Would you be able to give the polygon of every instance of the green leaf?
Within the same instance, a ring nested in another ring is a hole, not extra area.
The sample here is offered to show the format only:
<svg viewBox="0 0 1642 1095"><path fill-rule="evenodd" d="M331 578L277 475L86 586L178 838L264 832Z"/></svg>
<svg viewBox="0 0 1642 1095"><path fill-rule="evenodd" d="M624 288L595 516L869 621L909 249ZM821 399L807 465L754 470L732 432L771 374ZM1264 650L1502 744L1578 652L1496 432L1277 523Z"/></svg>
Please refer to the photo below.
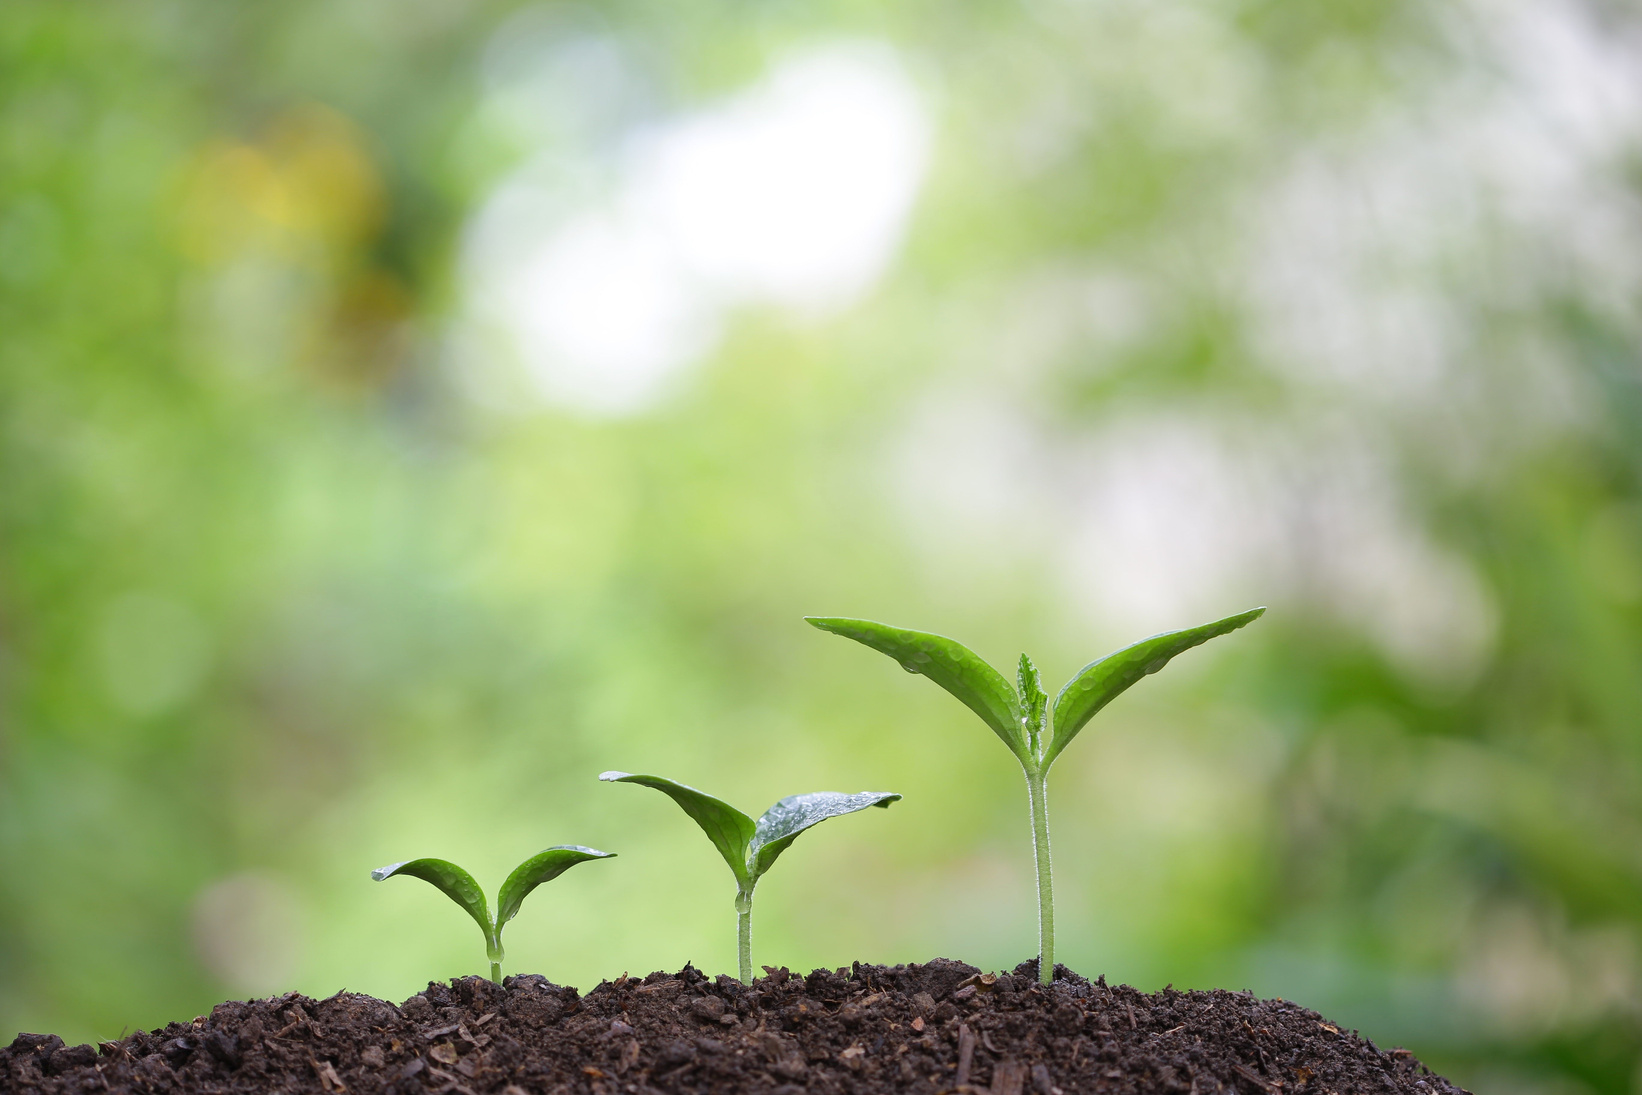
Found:
<svg viewBox="0 0 1642 1095"><path fill-rule="evenodd" d="M424 858L389 865L370 872L372 879L380 882L397 875L411 876L431 883L464 909L480 926L485 935L488 946L493 940L493 931L484 894L472 876L462 868L446 860L434 858Z"/></svg>
<svg viewBox="0 0 1642 1095"><path fill-rule="evenodd" d="M819 792L785 797L772 806L759 818L747 854L751 869L751 879L755 882L802 832L827 819L842 816L875 806L887 808L890 803L902 799L899 793L867 792L848 794L833 792Z"/></svg>
<svg viewBox="0 0 1642 1095"><path fill-rule="evenodd" d="M1040 673L1027 654L1023 653L1020 658L1017 674L1017 682L1022 706L1029 751L1036 756L1041 748L1041 741L1047 697L1042 687Z"/></svg>
<svg viewBox="0 0 1642 1095"><path fill-rule="evenodd" d="M1045 754L1044 765L1046 770L1094 714L1144 676L1158 671L1174 657L1213 638L1240 628L1262 615L1266 608L1260 607L1210 623L1145 639L1086 666L1065 685L1056 698L1053 714L1054 737Z"/></svg>
<svg viewBox="0 0 1642 1095"><path fill-rule="evenodd" d="M1021 720L1021 711L1013 687L1001 674L962 644L939 635L897 628L867 620L805 617L813 626L857 641L894 658L907 672L925 675L973 710L1024 764L1030 762Z"/></svg>
<svg viewBox="0 0 1642 1095"><path fill-rule="evenodd" d="M688 786L657 776L610 771L601 774L599 780L609 782L628 782L650 787L669 795L704 831L734 872L738 883L745 888L751 881L747 868L746 851L756 829L752 819L720 800Z"/></svg>
<svg viewBox="0 0 1642 1095"><path fill-rule="evenodd" d="M615 855L584 846L571 846L567 845L548 848L525 861L509 875L499 892L496 925L498 936L504 925L516 915L523 900L534 888L555 878L576 864L594 859L611 858Z"/></svg>

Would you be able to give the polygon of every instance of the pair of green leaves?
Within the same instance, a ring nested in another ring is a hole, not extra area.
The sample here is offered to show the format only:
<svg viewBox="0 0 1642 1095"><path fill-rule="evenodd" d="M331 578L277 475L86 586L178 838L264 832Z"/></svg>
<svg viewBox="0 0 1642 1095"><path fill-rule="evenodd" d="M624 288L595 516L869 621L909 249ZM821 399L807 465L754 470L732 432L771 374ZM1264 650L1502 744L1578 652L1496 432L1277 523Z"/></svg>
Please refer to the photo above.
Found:
<svg viewBox="0 0 1642 1095"><path fill-rule="evenodd" d="M998 736L1028 771L1046 772L1080 730L1106 704L1148 674L1155 673L1176 656L1215 637L1243 627L1266 611L1261 607L1192 628L1160 634L1141 641L1085 666L1060 690L1050 710L1036 667L1024 653L1020 658L1016 686L967 647L949 638L860 619L806 617L813 626L858 641L895 659L908 672L926 676L973 710Z"/></svg>
<svg viewBox="0 0 1642 1095"><path fill-rule="evenodd" d="M666 793L690 816L707 835L735 875L739 891L750 895L758 880L801 833L827 819L846 815L874 806L885 807L903 797L897 793L867 792L852 794L825 792L787 796L770 807L756 822L727 803L694 788L657 776L610 771L600 774L600 781L634 783Z"/></svg>
<svg viewBox="0 0 1642 1095"><path fill-rule="evenodd" d="M562 845L549 848L531 857L511 872L499 891L495 919L491 919L484 893L470 873L452 862L436 858L424 858L392 864L372 871L372 880L382 881L395 876L415 877L431 883L470 915L483 931L494 977L499 980L499 964L502 958L501 933L504 926L515 917L525 898L537 887L552 880L576 864L596 859L614 858L614 854L583 846Z"/></svg>

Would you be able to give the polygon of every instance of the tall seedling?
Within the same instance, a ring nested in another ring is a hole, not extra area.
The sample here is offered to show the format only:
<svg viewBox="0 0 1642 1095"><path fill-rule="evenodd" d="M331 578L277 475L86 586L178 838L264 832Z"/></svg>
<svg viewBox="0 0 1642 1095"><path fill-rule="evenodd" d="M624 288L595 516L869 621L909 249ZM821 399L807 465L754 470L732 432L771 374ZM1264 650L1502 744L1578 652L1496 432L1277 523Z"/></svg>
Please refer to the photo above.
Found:
<svg viewBox="0 0 1642 1095"><path fill-rule="evenodd" d="M1021 764L1026 780L1036 868L1039 909L1039 978L1045 984L1052 982L1054 965L1052 879L1046 782L1050 767L1094 714L1145 675L1155 673L1180 653L1248 624L1266 610L1262 607L1197 627L1161 634L1124 648L1083 668L1061 689L1050 710L1035 665L1022 653L1017 672L1018 693L1006 678L962 644L939 635L896 628L866 620L842 618L805 618L815 627L856 640L895 659L908 673L923 674L972 709L993 731Z"/></svg>
<svg viewBox="0 0 1642 1095"><path fill-rule="evenodd" d="M734 874L737 886L738 962L741 982L752 983L751 940L751 915L754 890L760 878L803 831L825 820L876 806L884 808L903 797L897 793L867 792L852 794L825 792L787 796L770 807L756 822L727 803L688 786L657 776L610 771L600 774L600 781L635 783L661 791L673 799L708 836Z"/></svg>
<svg viewBox="0 0 1642 1095"><path fill-rule="evenodd" d="M471 875L458 865L443 859L425 858L391 864L371 871L372 879L379 882L395 876L417 877L432 884L470 915L484 933L492 980L500 985L502 979L501 966L504 956L501 940L502 929L517 913L525 897L538 886L555 878L576 864L595 859L613 858L615 854L581 846L553 846L529 858L510 874L499 891L495 920L491 918L483 891Z"/></svg>

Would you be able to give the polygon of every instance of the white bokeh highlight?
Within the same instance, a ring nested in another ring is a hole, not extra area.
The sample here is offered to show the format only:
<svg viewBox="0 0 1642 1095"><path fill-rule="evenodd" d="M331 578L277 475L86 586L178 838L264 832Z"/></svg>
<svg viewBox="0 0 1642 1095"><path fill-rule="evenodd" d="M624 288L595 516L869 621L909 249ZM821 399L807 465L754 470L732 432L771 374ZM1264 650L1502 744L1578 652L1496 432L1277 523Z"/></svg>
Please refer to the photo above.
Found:
<svg viewBox="0 0 1642 1095"><path fill-rule="evenodd" d="M602 182L567 184L563 149L550 149L503 181L480 209L465 240L464 267L469 321L483 336L468 341L508 352L522 365L536 391L553 403L600 416L641 412L665 396L684 369L713 351L729 311L743 305L772 305L801 320L828 316L860 299L882 277L899 248L925 172L931 124L917 88L894 52L881 44L852 42L811 49L778 62L761 82L722 103L635 131ZM476 354L464 367L486 368Z"/></svg>

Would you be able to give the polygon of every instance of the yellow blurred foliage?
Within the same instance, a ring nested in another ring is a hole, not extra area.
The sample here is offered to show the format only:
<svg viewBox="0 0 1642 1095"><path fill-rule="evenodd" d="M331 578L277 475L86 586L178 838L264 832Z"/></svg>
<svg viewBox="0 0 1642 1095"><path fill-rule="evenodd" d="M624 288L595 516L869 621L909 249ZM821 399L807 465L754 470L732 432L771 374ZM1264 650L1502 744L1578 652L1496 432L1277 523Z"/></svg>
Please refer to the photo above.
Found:
<svg viewBox="0 0 1642 1095"><path fill-rule="evenodd" d="M284 261L333 270L352 261L358 250L375 236L384 221L386 204L382 182L356 125L336 110L314 102L287 109L276 117L260 140L249 143L213 139L202 146L185 172L178 200L178 243L189 259L204 266L218 265L250 250L268 252Z"/></svg>

